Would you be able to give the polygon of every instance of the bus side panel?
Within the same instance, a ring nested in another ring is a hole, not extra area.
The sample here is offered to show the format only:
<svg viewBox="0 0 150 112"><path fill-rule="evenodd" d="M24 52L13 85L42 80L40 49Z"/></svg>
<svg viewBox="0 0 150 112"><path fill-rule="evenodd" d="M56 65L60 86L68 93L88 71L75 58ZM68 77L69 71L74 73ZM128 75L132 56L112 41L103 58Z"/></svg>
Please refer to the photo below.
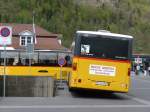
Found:
<svg viewBox="0 0 150 112"><path fill-rule="evenodd" d="M35 66L37 67L33 66L29 67L30 66L7 66L6 69L6 74L9 76L48 76L53 77L57 79L60 79L61 78L60 73L60 69L61 71L60 67L49 67ZM67 80L68 80L68 74L70 74L71 70L71 68L69 67L63 67L62 70L62 79ZM0 66L0 75L3 75L4 69L4 67L2 66Z"/></svg>

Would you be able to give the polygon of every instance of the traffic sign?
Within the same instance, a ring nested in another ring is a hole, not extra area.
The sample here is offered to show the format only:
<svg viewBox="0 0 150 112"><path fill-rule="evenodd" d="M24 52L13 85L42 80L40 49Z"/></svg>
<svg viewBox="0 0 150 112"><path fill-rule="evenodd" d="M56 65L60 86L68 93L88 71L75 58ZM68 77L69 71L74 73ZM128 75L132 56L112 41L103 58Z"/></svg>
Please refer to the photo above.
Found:
<svg viewBox="0 0 150 112"><path fill-rule="evenodd" d="M9 28L5 27L4 26L1 30L1 35L4 37L8 37L10 35L10 31Z"/></svg>
<svg viewBox="0 0 150 112"><path fill-rule="evenodd" d="M142 63L142 58L137 57L136 59L135 57L135 63L140 64Z"/></svg>
<svg viewBox="0 0 150 112"><path fill-rule="evenodd" d="M12 28L9 26L0 26L0 45L9 45L13 42L11 42L12 34Z"/></svg>
<svg viewBox="0 0 150 112"><path fill-rule="evenodd" d="M26 48L26 52L29 53L33 53L34 51L34 44L27 44Z"/></svg>
<svg viewBox="0 0 150 112"><path fill-rule="evenodd" d="M61 58L59 59L58 60L59 67L60 65L61 67L65 65L66 64L66 60L64 58Z"/></svg>
<svg viewBox="0 0 150 112"><path fill-rule="evenodd" d="M6 94L5 90L6 92L5 88L6 90L6 54L7 56L6 51L7 53L6 49L6 45L10 45L11 44L12 32L12 28L9 26L0 26L0 45L4 46L4 65L3 80L3 89L4 87L3 93L3 97L5 97L5 92Z"/></svg>

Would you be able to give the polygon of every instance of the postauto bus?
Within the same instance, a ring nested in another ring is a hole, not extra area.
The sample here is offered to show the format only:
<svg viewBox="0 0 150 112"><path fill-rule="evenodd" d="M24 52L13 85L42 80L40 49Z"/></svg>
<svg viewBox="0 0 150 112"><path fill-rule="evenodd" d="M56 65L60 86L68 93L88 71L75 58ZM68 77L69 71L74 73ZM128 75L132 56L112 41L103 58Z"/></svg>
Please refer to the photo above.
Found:
<svg viewBox="0 0 150 112"><path fill-rule="evenodd" d="M66 60L66 64L63 66L62 71L62 78L68 79L67 75L70 73L71 69L71 60L70 60L72 56L71 52L67 51L49 50L35 50L34 53L30 54L30 57L29 54L24 50L7 50L6 56L3 50L0 50L0 81L2 76L4 72L4 58L6 58L6 74L9 76L49 76L53 77L57 79L60 79L60 68L58 64L58 59L61 58L65 58ZM70 57L70 59L68 58L67 60L67 57Z"/></svg>
<svg viewBox="0 0 150 112"><path fill-rule="evenodd" d="M133 37L128 35L117 34L108 32L96 31L77 31L76 34L73 58L72 69L72 73L69 78L69 89L72 90L82 89L95 90L100 90L110 92L124 92L124 93L128 92L130 83L130 73L131 63L130 63L132 51L132 43Z"/></svg>

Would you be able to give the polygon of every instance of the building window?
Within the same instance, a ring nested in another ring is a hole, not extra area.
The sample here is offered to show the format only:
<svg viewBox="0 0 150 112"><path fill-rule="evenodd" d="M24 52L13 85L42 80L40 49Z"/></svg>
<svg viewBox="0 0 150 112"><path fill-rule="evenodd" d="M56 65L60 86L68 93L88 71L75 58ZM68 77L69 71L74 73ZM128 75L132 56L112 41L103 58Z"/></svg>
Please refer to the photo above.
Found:
<svg viewBox="0 0 150 112"><path fill-rule="evenodd" d="M25 46L26 45L26 41L25 37L21 37L21 46Z"/></svg>
<svg viewBox="0 0 150 112"><path fill-rule="evenodd" d="M31 37L27 37L27 44L32 44L32 40L31 42L32 38Z"/></svg>
<svg viewBox="0 0 150 112"><path fill-rule="evenodd" d="M20 39L20 46L26 46L28 44L33 44L33 40L32 36L21 36Z"/></svg>

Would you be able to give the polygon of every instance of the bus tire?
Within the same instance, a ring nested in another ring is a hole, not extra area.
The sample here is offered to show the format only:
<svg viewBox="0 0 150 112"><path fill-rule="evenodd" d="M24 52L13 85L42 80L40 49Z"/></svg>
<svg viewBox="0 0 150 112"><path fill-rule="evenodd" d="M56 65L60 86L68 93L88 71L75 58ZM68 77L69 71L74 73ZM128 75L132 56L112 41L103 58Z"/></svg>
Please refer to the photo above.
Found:
<svg viewBox="0 0 150 112"><path fill-rule="evenodd" d="M69 88L69 92L74 92L74 89L73 88Z"/></svg>

